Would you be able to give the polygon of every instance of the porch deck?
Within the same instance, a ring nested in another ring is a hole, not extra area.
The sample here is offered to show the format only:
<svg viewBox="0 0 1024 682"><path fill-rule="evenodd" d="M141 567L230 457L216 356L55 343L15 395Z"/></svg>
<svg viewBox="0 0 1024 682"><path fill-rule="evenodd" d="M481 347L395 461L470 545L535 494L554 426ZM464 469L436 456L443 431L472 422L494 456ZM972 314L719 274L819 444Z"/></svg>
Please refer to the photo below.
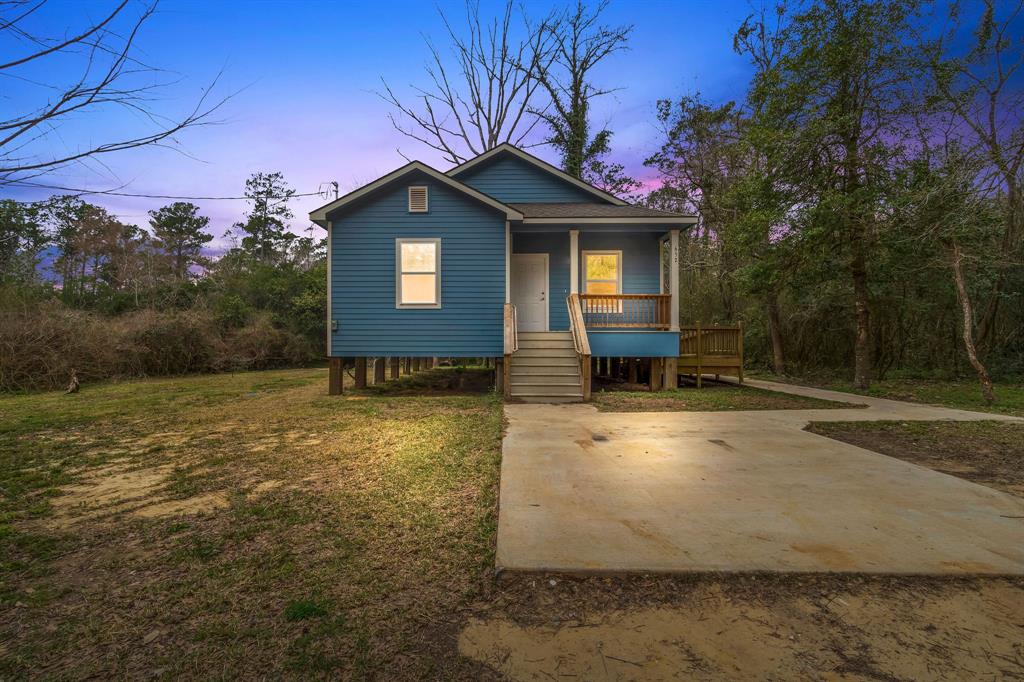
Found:
<svg viewBox="0 0 1024 682"><path fill-rule="evenodd" d="M680 348L678 362L678 373L695 376L698 389L702 386L702 381L705 374L736 376L739 382L743 384L743 338L741 326L703 326L698 322L696 326L680 327Z"/></svg>
<svg viewBox="0 0 1024 682"><path fill-rule="evenodd" d="M694 375L698 387L702 387L704 374L735 376L743 383L743 343L741 326L706 326L699 323L693 326L680 326L677 331L672 328L671 296L662 294L573 294L566 298L568 316L582 384L582 394L585 401L590 396L592 375L612 371L613 367L626 372L630 380L635 382L638 360L650 358L649 384L654 391L664 385L675 386L680 375ZM611 362L612 358L626 362Z"/></svg>

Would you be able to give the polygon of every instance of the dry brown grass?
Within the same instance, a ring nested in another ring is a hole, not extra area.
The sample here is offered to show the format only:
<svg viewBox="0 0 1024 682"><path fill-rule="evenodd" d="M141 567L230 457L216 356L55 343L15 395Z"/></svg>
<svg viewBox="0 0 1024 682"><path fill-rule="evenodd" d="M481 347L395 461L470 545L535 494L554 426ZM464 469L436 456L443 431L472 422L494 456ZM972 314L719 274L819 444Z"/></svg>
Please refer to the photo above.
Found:
<svg viewBox="0 0 1024 682"><path fill-rule="evenodd" d="M76 397L54 393L0 398L0 679L151 678L494 679L503 674L518 679L671 679L915 679L1010 678L1024 674L1024 581L994 578L950 580L907 577L704 575L680 577L570 577L554 575L492 575L501 419L500 403L488 395L403 396L379 390L328 398L324 370L292 370L88 386Z"/></svg>
<svg viewBox="0 0 1024 682"><path fill-rule="evenodd" d="M4 506L0 602L1 677L253 677L268 675L369 677L387 670L413 677L441 672L469 676L478 668L456 653L457 614L479 590L491 559L501 418L499 404L489 396L329 398L322 369L137 382L86 389L77 396L50 394L1 398Z"/></svg>

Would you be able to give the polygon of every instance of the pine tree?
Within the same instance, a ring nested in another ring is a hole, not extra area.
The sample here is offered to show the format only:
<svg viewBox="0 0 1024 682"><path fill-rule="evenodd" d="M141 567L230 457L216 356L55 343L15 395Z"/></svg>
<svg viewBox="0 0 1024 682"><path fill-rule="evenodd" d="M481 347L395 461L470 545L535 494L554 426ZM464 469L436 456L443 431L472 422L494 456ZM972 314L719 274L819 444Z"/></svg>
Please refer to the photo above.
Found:
<svg viewBox="0 0 1024 682"><path fill-rule="evenodd" d="M188 277L190 267L200 261L201 249L214 238L211 234L203 231L209 225L209 217L198 215L199 207L189 202L177 202L149 212L150 222L156 246L166 256L170 272L174 278L180 281Z"/></svg>
<svg viewBox="0 0 1024 682"><path fill-rule="evenodd" d="M288 230L288 222L294 216L287 204L296 191L288 187L281 172L267 173L257 172L246 181L245 195L251 203L251 209L246 215L246 220L235 224L234 228L241 231L246 235L241 242L242 251L260 262L267 264L275 263L287 255L289 244L297 237Z"/></svg>

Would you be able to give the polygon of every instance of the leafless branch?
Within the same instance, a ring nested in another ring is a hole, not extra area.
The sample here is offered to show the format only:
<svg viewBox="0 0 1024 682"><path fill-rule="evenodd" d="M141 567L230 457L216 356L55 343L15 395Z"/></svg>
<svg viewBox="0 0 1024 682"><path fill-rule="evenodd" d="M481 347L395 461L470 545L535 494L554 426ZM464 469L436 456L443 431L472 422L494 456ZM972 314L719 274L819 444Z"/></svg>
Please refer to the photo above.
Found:
<svg viewBox="0 0 1024 682"><path fill-rule="evenodd" d="M0 7L0 36L6 34L32 47L25 53L0 65L0 75L43 90L44 103L26 112L17 113L0 122L0 186L44 173L69 164L97 161L106 154L144 146L165 144L184 129L215 123L212 116L231 96L214 99L213 90L221 76L216 77L186 114L174 118L161 113L154 106L162 91L178 81L145 82L139 78L162 71L137 60L133 55L141 27L153 16L156 5L144 5L138 17L127 19L129 0L122 0L100 21L78 29L68 28L57 37L35 34L24 28L26 19L43 8L47 0L40 0L26 9L27 3L10 3L9 10L20 13L8 19ZM58 132L62 124L84 114L93 114L111 107L120 108L138 116L150 130L140 134L74 145L66 145ZM69 85L26 78L17 73L20 66L59 55L79 55L82 61L80 76ZM66 151L51 151L57 146L45 144L52 139L66 147ZM127 21L127 30L121 36L114 25Z"/></svg>
<svg viewBox="0 0 1024 682"><path fill-rule="evenodd" d="M431 40L425 38L431 59L424 68L431 84L426 87L413 86L415 105L405 101L382 79L383 90L376 93L397 110L388 117L400 133L441 153L447 161L457 164L507 141L523 147L539 121L527 114L539 105L535 101L539 84L537 75L553 58L552 35L549 31L527 32L528 36L518 41L512 35L513 3L507 0L502 16L488 21L482 20L478 0L466 0L466 33L460 35L444 12L440 12L455 61L454 69L447 69L445 57Z"/></svg>

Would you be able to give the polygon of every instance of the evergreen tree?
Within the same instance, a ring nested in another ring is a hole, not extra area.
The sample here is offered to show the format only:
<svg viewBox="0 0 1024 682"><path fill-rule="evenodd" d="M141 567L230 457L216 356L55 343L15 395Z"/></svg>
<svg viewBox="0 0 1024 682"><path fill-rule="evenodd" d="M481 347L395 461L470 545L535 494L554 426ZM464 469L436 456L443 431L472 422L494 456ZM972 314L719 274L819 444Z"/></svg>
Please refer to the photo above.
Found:
<svg viewBox="0 0 1024 682"><path fill-rule="evenodd" d="M0 282L31 283L37 281L40 256L49 239L43 224L39 205L6 199L0 201Z"/></svg>
<svg viewBox="0 0 1024 682"><path fill-rule="evenodd" d="M204 231L209 223L209 217L198 215L199 207L189 202L177 202L150 212L150 225L153 231L155 246L165 254L168 260L169 269L174 278L180 281L188 277L190 267L200 262L201 249L213 239L212 235Z"/></svg>
<svg viewBox="0 0 1024 682"><path fill-rule="evenodd" d="M288 222L294 215L287 204L296 191L287 186L282 173L278 172L269 173L257 172L246 181L245 195L251 204L246 220L235 224L234 228L244 233L241 246L243 252L264 264L272 264L286 256L289 246L296 236L288 230Z"/></svg>

